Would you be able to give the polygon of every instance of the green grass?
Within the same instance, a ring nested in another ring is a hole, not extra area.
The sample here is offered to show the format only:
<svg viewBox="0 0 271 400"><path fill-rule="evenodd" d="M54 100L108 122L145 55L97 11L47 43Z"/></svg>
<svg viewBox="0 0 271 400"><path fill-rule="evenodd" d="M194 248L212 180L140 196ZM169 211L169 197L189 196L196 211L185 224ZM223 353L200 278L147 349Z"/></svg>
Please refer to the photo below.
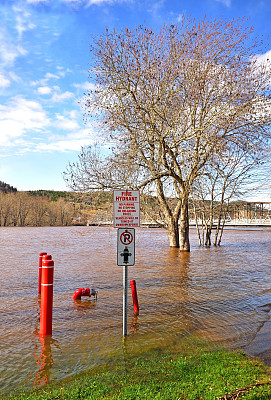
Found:
<svg viewBox="0 0 271 400"><path fill-rule="evenodd" d="M214 350L209 347L199 346L188 346L188 348L168 351L157 350L136 356L124 356L122 360L115 361L98 371L85 373L70 380L66 380L56 385L48 385L30 392L24 392L1 398L6 399L25 399L30 400L34 399L67 400L87 399L91 400L106 399L124 399L131 400L142 399L185 400L216 399L226 394L232 393L237 389L246 388L242 395L233 394L229 399L254 399L264 400L271 399L271 387L268 383L271 373L271 369L259 362L251 359L240 352L229 352L225 350ZM268 382L257 386L252 386L258 383Z"/></svg>

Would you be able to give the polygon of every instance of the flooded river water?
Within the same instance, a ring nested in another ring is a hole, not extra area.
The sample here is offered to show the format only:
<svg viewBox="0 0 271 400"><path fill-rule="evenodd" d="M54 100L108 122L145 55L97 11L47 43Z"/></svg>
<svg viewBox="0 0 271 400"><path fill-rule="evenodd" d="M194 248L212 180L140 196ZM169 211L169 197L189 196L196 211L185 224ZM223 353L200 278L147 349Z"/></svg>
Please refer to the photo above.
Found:
<svg viewBox="0 0 271 400"><path fill-rule="evenodd" d="M40 228L0 228L0 262L1 274L0 297L0 393L9 392L20 387L29 388L66 377L105 363L122 352L122 267L116 265L116 254L117 230L110 227L44 227ZM270 326L271 294L271 230L253 230L229 229L225 231L223 245L219 248L199 249L195 230L191 230L191 253L187 254L168 247L167 234L162 229L136 229L136 264L128 268L128 280L136 279L140 312L139 317L134 317L131 293L128 289L128 335L126 344L132 354L152 348L164 347L193 335L233 348L241 348L249 354L258 356L270 364L271 333ZM51 254L55 263L53 325L53 335L45 340L39 337L38 259L41 251ZM74 302L72 297L75 290L85 287L98 289L98 301L86 299Z"/></svg>

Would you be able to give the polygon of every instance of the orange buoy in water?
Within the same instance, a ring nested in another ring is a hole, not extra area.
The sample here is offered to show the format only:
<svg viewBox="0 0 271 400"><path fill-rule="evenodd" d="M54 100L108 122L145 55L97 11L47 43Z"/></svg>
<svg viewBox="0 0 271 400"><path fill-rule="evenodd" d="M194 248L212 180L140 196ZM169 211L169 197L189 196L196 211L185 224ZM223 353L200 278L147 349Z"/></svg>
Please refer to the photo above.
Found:
<svg viewBox="0 0 271 400"><path fill-rule="evenodd" d="M96 290L88 288L80 288L75 291L73 297L74 300L81 300L81 296L86 296L91 297L91 296L95 297L96 300L97 298L97 294L98 292Z"/></svg>

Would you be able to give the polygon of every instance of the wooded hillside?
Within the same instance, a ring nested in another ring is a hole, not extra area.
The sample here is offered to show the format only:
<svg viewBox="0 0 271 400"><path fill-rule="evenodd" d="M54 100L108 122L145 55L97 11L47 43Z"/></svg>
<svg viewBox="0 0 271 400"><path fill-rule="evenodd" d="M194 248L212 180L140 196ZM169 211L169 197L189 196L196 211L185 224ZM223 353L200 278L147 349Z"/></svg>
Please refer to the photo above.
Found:
<svg viewBox="0 0 271 400"><path fill-rule="evenodd" d="M17 192L17 189L4 182L0 181L0 191L5 192L3 193Z"/></svg>
<svg viewBox="0 0 271 400"><path fill-rule="evenodd" d="M0 226L56 226L85 225L89 224L96 225L112 220L112 194L97 192L83 195L64 191L43 190L27 191L20 191L1 181L0 200Z"/></svg>

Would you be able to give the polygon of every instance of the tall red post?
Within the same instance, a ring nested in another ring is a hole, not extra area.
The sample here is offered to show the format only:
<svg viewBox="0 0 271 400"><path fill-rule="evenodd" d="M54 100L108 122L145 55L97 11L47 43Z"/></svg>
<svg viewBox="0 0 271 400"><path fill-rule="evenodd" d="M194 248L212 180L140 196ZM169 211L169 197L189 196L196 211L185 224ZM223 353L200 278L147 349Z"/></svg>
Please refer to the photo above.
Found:
<svg viewBox="0 0 271 400"><path fill-rule="evenodd" d="M41 293L41 280L42 264L42 258L44 255L48 255L47 254L46 252L41 252L39 255L39 273L38 288L38 293Z"/></svg>
<svg viewBox="0 0 271 400"><path fill-rule="evenodd" d="M41 289L41 301L40 324L40 336L52 335L52 321L53 299L53 287L54 265L54 261L49 259L50 260L42 259L42 266Z"/></svg>
<svg viewBox="0 0 271 400"><path fill-rule="evenodd" d="M131 280L130 282L132 295L133 300L134 314L137 315L139 314L139 310L138 299L137 295L136 282L135 280Z"/></svg>

